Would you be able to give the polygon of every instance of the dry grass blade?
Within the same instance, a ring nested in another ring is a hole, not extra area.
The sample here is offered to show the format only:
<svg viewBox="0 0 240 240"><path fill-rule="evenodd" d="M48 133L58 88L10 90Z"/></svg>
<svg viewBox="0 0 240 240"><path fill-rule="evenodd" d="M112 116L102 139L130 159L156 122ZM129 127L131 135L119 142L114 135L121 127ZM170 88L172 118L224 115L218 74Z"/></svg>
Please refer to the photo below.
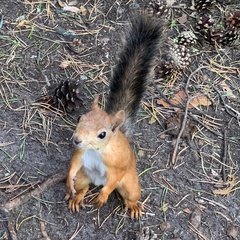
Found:
<svg viewBox="0 0 240 240"><path fill-rule="evenodd" d="M189 224L190 229L194 232L199 236L201 240L210 240L202 234L191 222L188 222Z"/></svg>
<svg viewBox="0 0 240 240"><path fill-rule="evenodd" d="M83 227L82 225L81 227L79 223L77 223L77 226L74 232L70 238L68 239L71 240L72 240L76 238L76 237Z"/></svg>

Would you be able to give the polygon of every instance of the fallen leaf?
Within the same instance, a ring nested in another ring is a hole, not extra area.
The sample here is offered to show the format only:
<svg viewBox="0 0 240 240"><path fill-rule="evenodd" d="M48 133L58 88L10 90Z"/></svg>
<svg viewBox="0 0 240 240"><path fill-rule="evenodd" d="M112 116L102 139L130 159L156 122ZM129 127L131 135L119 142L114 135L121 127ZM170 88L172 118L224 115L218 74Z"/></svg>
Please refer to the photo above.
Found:
<svg viewBox="0 0 240 240"><path fill-rule="evenodd" d="M67 68L71 62L72 61L66 60L65 60L62 62L61 63L59 66L60 67L63 69Z"/></svg>
<svg viewBox="0 0 240 240"><path fill-rule="evenodd" d="M188 108L196 108L199 106L207 106L211 105L211 101L210 100L207 96L203 95L195 95L197 96L193 97L189 104ZM184 90L181 90L175 94L170 100L170 103L175 104L173 105L177 105L179 104L183 106L186 105L187 100L187 96ZM171 105L163 99L159 99L158 101L157 99L157 104L161 105L164 107L171 107Z"/></svg>
<svg viewBox="0 0 240 240"><path fill-rule="evenodd" d="M190 101L189 108L196 108L200 105L203 106L207 106L211 105L211 102L208 97L204 95L199 95L201 96L197 96L195 97Z"/></svg>
<svg viewBox="0 0 240 240"><path fill-rule="evenodd" d="M184 105L185 101L186 103L187 98L186 94L184 90L180 90L179 92L175 94L171 100L172 103L177 105L179 104Z"/></svg>
<svg viewBox="0 0 240 240"><path fill-rule="evenodd" d="M66 5L62 8L63 11L67 11L75 13L79 13L80 11L80 9L74 6L70 6Z"/></svg>
<svg viewBox="0 0 240 240"><path fill-rule="evenodd" d="M157 102L158 105L162 105L164 107L170 107L170 104L168 103L163 99L158 99Z"/></svg>

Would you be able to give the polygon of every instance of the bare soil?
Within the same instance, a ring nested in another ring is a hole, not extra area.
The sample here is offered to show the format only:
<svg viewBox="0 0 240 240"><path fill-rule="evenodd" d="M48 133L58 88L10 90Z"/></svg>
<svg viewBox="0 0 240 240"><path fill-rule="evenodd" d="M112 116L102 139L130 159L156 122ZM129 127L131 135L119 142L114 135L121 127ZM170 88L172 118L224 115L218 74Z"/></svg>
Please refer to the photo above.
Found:
<svg viewBox="0 0 240 240"><path fill-rule="evenodd" d="M79 1L68 3L73 7L77 7L82 10L74 13L75 9L63 10L64 1L51 1L45 0L35 1L1 0L0 9L0 107L1 114L0 125L0 239L130 239L176 239L188 240L199 239L209 239L222 240L239 239L240 215L239 165L240 147L240 55L239 38L231 45L209 44L196 29L197 14L192 1L175 0L169 8L168 19L160 47L160 57L169 50L168 46L184 30L193 30L198 38L196 45L190 49L191 62L186 68L175 68L171 74L161 78L155 77L154 84L150 83L143 100L135 128L133 139L133 146L138 158L137 166L142 187L142 200L145 204L142 218L138 220L131 220L128 213L124 213L120 196L114 192L102 208L96 209L90 201L98 190L92 187L86 198L86 206L78 213L71 214L64 199L65 193L65 177L73 149L73 145L71 139L78 117L90 108L94 94L100 94L103 105L108 89L108 84L117 54L122 46L121 38L126 30L129 16L141 12L150 1ZM79 110L65 114L57 110L43 108L38 100L46 89L57 87L59 83L66 80L71 82L80 81L82 86L82 104ZM200 95L207 96L211 103L204 105L201 99L195 108L160 104L159 100L165 96L169 101L180 90L187 90L190 97ZM209 10L220 20L228 9L240 9L238 1L224 1L226 5L218 5ZM170 124L179 128L176 133L169 130ZM178 136L181 126L185 131L183 137ZM53 181L47 182L47 186L40 183L50 180L53 175Z"/></svg>

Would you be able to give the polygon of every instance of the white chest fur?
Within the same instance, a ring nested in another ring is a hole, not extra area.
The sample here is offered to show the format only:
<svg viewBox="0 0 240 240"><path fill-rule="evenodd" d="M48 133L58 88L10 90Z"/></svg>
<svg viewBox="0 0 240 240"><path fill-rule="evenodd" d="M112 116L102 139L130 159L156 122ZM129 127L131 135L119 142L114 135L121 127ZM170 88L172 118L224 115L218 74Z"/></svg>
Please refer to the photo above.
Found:
<svg viewBox="0 0 240 240"><path fill-rule="evenodd" d="M107 184L106 183L106 170L105 166L100 158L99 154L97 151L90 149L91 150L87 150L82 157L82 161L84 169L84 170L86 174L96 186L103 185Z"/></svg>

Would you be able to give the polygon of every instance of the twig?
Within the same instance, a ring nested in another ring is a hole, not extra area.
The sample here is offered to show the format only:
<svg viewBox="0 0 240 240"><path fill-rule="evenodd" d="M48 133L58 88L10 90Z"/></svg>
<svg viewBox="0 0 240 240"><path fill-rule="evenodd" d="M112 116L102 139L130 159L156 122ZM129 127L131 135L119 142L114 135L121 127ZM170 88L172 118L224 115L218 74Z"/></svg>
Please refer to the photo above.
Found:
<svg viewBox="0 0 240 240"><path fill-rule="evenodd" d="M193 97L190 97L188 92L188 88L193 75L195 74L202 69L206 68L210 68L207 66L202 66L196 69L196 70L192 72L188 78L185 88L185 92L187 97L187 102L185 107L184 116L182 123L182 125L177 138L176 141L175 147L173 153L171 162L174 167L176 164L176 160L178 147L179 145L180 139L184 131L186 125L188 113L188 107Z"/></svg>
<svg viewBox="0 0 240 240"><path fill-rule="evenodd" d="M40 220L39 223L40 221L40 227L44 240L51 240L51 239L48 235L48 234L46 230L46 226L44 221Z"/></svg>
<svg viewBox="0 0 240 240"><path fill-rule="evenodd" d="M228 130L224 129L224 147L223 158L222 163L223 161L222 169L223 181L226 182L226 177L225 166L227 159L227 131Z"/></svg>
<svg viewBox="0 0 240 240"><path fill-rule="evenodd" d="M219 90L210 82L209 82L212 86L213 88L218 94L224 106L227 113L231 116L237 119L239 119L240 117L240 113L236 111L236 110L232 108L227 104L226 103L224 98ZM230 112L232 111L235 113Z"/></svg>

